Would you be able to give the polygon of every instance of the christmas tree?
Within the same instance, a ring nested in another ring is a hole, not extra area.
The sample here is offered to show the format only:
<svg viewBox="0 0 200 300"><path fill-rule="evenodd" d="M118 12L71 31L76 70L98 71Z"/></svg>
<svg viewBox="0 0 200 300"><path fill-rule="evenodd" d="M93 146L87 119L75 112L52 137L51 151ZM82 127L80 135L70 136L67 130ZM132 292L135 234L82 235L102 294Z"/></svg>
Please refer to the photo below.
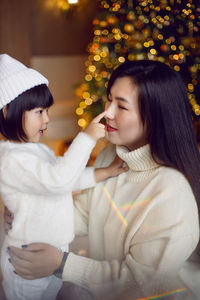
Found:
<svg viewBox="0 0 200 300"><path fill-rule="evenodd" d="M79 106L75 111L79 118L78 123L80 127L84 128L92 118L102 111L106 97L106 89L108 80L112 70L125 61L145 59L156 60L166 63L180 73L184 80L188 90L188 98L190 102L194 118L198 118L200 114L200 6L199 1L188 0L186 1L162 0L158 1L148 0L98 0L100 8L99 14L93 19L94 31L94 36L92 41L88 46L88 58L86 62L86 72L84 81L77 89L77 94L81 99Z"/></svg>

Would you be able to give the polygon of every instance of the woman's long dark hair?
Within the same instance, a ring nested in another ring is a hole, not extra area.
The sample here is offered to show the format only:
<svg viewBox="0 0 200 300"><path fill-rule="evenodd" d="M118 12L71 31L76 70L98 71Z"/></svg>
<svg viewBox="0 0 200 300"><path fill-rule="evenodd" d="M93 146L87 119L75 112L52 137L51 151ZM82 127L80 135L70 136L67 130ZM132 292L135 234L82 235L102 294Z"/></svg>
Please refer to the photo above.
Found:
<svg viewBox="0 0 200 300"><path fill-rule="evenodd" d="M153 159L161 165L172 167L183 173L188 180L195 196L200 212L200 156L197 142L195 137L190 106L185 85L180 75L165 64L160 62L148 60L125 62L113 71L108 84L107 94L109 94L110 90L116 79L127 76L131 78L138 87L139 93L139 104L142 121L147 130L147 139L150 145L151 152Z"/></svg>

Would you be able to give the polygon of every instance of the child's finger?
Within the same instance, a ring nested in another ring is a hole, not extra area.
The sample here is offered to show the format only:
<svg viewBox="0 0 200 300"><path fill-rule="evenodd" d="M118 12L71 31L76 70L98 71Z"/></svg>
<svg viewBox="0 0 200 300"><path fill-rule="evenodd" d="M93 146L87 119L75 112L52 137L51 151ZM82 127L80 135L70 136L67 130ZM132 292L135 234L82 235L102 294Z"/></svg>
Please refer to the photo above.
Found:
<svg viewBox="0 0 200 300"><path fill-rule="evenodd" d="M92 123L99 123L101 119L105 116L106 112L107 111L105 111L101 113L95 117L92 121Z"/></svg>

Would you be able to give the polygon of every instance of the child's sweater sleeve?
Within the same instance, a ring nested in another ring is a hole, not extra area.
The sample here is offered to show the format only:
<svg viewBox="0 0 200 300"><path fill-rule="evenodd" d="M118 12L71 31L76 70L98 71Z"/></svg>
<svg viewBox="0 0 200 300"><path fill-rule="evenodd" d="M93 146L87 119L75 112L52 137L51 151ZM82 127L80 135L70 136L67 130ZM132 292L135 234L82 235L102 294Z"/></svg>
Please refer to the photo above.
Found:
<svg viewBox="0 0 200 300"><path fill-rule="evenodd" d="M0 175L1 179L0 186L1 191L7 193L16 191L17 192L27 193L31 191L32 194L46 194L51 195L55 194L57 195L74 190L74 187L78 188L77 183L80 183L80 188L86 187L94 184L94 177L92 169L83 173L89 158L91 152L96 142L86 134L81 132L76 137L63 157L61 157L53 164L47 161L42 160L40 152L36 153L19 148L14 151L9 151L3 156L0 168ZM87 175L83 180L81 176Z"/></svg>
<svg viewBox="0 0 200 300"><path fill-rule="evenodd" d="M79 178L75 183L74 188L73 186L73 191L75 191L90 188L94 186L95 186L96 182L94 174L94 167L86 167L83 171L80 177Z"/></svg>

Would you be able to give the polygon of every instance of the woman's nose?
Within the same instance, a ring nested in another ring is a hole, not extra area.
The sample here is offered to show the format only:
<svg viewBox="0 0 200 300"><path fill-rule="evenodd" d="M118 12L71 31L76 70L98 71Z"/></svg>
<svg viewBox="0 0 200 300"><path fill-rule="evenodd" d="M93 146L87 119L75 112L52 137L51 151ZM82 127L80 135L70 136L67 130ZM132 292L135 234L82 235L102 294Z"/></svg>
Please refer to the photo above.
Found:
<svg viewBox="0 0 200 300"><path fill-rule="evenodd" d="M113 119L114 117L114 107L111 105L109 105L109 106L105 108L105 116L104 117L109 119Z"/></svg>

